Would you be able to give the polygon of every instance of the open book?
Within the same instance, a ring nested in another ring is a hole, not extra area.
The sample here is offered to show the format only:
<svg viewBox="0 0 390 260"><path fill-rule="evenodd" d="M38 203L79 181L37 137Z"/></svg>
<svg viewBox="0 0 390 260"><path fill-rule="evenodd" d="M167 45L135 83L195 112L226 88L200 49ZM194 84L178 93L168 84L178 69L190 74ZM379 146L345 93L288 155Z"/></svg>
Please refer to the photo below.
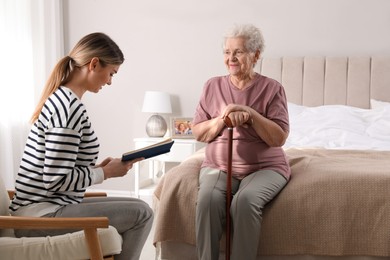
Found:
<svg viewBox="0 0 390 260"><path fill-rule="evenodd" d="M146 159L149 158L153 157L166 153L170 152L170 150L174 142L175 141L170 138L169 138L160 142L132 151L123 154L122 157L122 161L127 161L142 157Z"/></svg>

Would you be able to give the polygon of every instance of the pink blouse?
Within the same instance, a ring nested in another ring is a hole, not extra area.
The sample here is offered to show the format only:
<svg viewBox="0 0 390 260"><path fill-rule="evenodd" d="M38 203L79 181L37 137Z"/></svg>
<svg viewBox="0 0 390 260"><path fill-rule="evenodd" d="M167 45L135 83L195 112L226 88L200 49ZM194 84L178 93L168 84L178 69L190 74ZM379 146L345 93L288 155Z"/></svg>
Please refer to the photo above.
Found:
<svg viewBox="0 0 390 260"><path fill-rule="evenodd" d="M195 124L220 116L224 108L229 104L237 104L249 106L257 111L262 115L278 124L284 131L289 131L289 121L286 96L283 86L277 81L267 77L257 74L253 84L244 90L239 90L230 82L229 75L212 78L206 82L198 105L195 114L193 122ZM272 169L283 175L287 179L289 179L291 172L286 155L281 147L270 147L259 137L253 128L235 127L233 131L232 175L236 178L241 179L253 172L262 169ZM215 139L209 142L206 148L206 157L201 167L209 167L227 171L228 145L228 132L225 127Z"/></svg>

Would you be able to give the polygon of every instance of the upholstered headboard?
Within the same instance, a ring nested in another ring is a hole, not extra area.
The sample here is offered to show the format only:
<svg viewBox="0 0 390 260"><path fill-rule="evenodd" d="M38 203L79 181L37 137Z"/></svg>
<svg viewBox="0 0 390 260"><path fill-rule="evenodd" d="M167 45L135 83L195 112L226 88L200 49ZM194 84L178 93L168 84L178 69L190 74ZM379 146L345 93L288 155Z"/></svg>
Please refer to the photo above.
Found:
<svg viewBox="0 0 390 260"><path fill-rule="evenodd" d="M341 104L364 108L370 108L370 98L390 102L390 57L284 57L282 58L262 58L259 64L259 69L261 74L275 79L281 82L285 89L288 101L297 104L308 106L314 106L336 104Z"/></svg>

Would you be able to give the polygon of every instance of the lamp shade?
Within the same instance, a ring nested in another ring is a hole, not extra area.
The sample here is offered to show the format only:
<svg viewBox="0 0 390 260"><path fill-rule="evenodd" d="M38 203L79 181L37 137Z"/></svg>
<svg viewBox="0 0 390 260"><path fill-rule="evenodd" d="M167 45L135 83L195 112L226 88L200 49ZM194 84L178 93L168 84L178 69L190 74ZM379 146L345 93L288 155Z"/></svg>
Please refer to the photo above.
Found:
<svg viewBox="0 0 390 260"><path fill-rule="evenodd" d="M161 113L172 113L172 109L170 100L170 96L169 94L165 92L155 91L146 91L144 97L142 112L156 113L160 114Z"/></svg>
<svg viewBox="0 0 390 260"><path fill-rule="evenodd" d="M171 113L172 111L170 99L170 95L168 93L157 91L146 91L145 93L142 112L154 113L148 120L146 126L146 131L149 137L160 137L164 136L167 131L167 124L165 120L162 116L157 114L167 113Z"/></svg>

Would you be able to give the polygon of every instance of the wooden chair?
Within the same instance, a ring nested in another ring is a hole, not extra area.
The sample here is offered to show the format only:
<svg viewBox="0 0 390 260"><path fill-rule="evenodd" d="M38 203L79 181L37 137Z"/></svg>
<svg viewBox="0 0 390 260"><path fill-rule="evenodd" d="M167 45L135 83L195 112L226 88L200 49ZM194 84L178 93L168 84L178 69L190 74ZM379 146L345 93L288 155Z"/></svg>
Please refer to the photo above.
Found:
<svg viewBox="0 0 390 260"><path fill-rule="evenodd" d="M45 257L52 258L53 254L56 255L56 259L69 259L74 257L67 257L67 254L79 251L85 251L91 260L114 259L113 255L121 252L122 240L115 228L109 226L109 220L105 217L91 217L69 218L55 218L33 217L17 217L8 215L8 206L14 193L13 191L6 192L2 179L0 177L0 254L2 257L8 255L14 255L11 250L18 250L17 254L22 254L21 251L26 246L13 248L6 245L11 240L15 241L19 239L39 241L33 243L46 243L49 241L48 245L43 245L37 246L37 250L44 248L44 252L39 258ZM61 236L38 238L15 238L13 231L15 229L72 229L81 231L62 235L65 239L61 240L61 245L54 248L52 253L45 251L50 249L54 238L60 239ZM106 193L87 193L86 196L106 196ZM79 242L72 241L72 234L75 238L83 240L83 236L85 241ZM75 248L82 247L83 243L88 248ZM26 259L31 259L31 256L27 255ZM100 240L105 240L103 246ZM81 255L79 259L84 259Z"/></svg>

